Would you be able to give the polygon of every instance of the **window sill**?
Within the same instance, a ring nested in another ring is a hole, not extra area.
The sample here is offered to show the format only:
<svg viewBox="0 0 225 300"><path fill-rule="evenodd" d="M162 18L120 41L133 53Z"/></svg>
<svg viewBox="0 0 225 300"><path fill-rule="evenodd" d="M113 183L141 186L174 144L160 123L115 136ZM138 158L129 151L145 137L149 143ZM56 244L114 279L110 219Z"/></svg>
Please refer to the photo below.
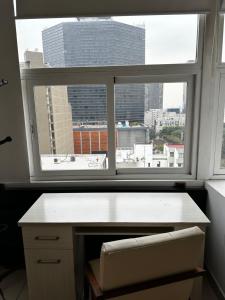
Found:
<svg viewBox="0 0 225 300"><path fill-rule="evenodd" d="M216 192L221 195L221 196L225 198L225 179L221 180L209 180L205 182L205 186L207 190L210 189Z"/></svg>
<svg viewBox="0 0 225 300"><path fill-rule="evenodd" d="M126 189L133 190L141 189L146 190L182 190L199 188L204 187L204 182L200 180L182 180L177 180L85 180L63 181L42 181L34 180L29 183L19 183L21 182L13 183L5 183L5 187L8 188L53 188L61 189L64 188L89 188L101 190L109 189L128 190Z"/></svg>

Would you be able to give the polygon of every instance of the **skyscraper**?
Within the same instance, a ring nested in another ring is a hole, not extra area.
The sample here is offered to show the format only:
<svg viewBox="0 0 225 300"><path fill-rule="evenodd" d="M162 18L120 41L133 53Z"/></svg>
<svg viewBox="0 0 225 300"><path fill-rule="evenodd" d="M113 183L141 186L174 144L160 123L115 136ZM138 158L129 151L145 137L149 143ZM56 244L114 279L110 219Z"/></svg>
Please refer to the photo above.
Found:
<svg viewBox="0 0 225 300"><path fill-rule="evenodd" d="M146 92L145 97L146 95L145 102L145 111L148 111L152 109L163 109L163 83L152 83L147 85L146 86Z"/></svg>
<svg viewBox="0 0 225 300"><path fill-rule="evenodd" d="M145 30L142 28L110 20L105 20L91 21L83 20L79 22L71 22L61 23L43 31L43 43L44 59L45 63L52 67L94 66L125 65L136 65L145 63ZM106 86L102 86L90 85L68 86L68 94L69 100L72 105L73 122L93 122L106 120ZM116 104L116 115L117 121L126 120L143 122L144 118L145 92L144 85L139 85L130 90L130 98L128 88L121 85L117 87Z"/></svg>

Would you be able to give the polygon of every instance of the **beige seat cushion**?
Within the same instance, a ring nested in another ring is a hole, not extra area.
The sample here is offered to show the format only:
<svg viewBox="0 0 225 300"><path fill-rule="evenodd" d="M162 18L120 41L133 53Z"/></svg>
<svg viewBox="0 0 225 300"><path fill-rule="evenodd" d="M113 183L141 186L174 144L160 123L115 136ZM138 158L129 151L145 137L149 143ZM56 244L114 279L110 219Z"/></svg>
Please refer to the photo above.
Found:
<svg viewBox="0 0 225 300"><path fill-rule="evenodd" d="M193 227L187 229L150 236L129 239L104 243L102 247L99 265L100 265L100 269L98 276L101 288L104 290L108 290L127 285L165 276L176 273L193 269L199 265L201 255L204 245L204 233L197 227Z"/></svg>

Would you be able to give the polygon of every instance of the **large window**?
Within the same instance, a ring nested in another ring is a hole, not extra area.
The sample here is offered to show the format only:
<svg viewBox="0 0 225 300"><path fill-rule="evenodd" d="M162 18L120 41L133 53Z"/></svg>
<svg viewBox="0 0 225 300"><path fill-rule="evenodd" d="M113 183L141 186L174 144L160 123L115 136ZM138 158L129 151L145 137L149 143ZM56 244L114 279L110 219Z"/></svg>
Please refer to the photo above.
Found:
<svg viewBox="0 0 225 300"><path fill-rule="evenodd" d="M161 16L138 16L122 17L100 18L82 18L60 19L20 20L16 21L19 52L20 61L28 64L24 67L39 68L44 67L42 63L30 62L31 58L26 50L34 51L43 53L45 66L50 67L67 67L90 66L136 65L155 64L168 64L195 63L197 58L198 26L198 15L165 15Z"/></svg>
<svg viewBox="0 0 225 300"><path fill-rule="evenodd" d="M216 110L215 114L217 118L215 126L215 132L214 130L215 136L214 142L215 146L214 165L213 175L220 175L225 174L225 63L225 36L224 15L220 15L220 23L218 43L218 53L216 73L216 78L217 86L215 96L216 101L215 102ZM218 99L218 104L216 103Z"/></svg>
<svg viewBox="0 0 225 300"><path fill-rule="evenodd" d="M193 164L196 155L198 111L199 96L197 92L200 83L201 61L199 57L201 53L202 33L199 25L200 17L196 15L159 16L96 18L85 18L17 21L18 44L25 98L28 104L32 151L29 158L33 165L33 174L34 178L61 176L115 176L122 178L136 175L174 177L179 174L186 178L193 178L196 168ZM38 37L33 38L35 32ZM193 103L197 106L193 110Z"/></svg>

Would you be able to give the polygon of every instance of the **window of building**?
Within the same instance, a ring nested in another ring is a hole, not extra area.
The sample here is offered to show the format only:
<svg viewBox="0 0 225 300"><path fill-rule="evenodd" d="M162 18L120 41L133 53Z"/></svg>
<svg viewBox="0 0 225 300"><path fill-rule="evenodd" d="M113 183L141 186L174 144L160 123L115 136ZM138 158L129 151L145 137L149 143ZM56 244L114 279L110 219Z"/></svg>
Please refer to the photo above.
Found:
<svg viewBox="0 0 225 300"><path fill-rule="evenodd" d="M94 66L115 66L134 65L195 63L197 58L198 30L198 15L165 15L161 16L133 16L98 18L41 19L33 20L16 20L19 55L21 67L38 68L49 67L56 68ZM31 62L28 50L43 53L43 61L41 57Z"/></svg>
<svg viewBox="0 0 225 300"><path fill-rule="evenodd" d="M198 108L193 111L193 102L197 106L200 100L197 91L200 83L201 61L202 33L201 28L204 20L196 15L95 18L36 20L17 20L17 31L23 91L29 110L29 120L32 129L31 136L32 151L30 158L34 165L32 177L37 178L46 178L72 176L116 176L120 178L139 175L163 176L167 178L181 174L186 178L192 178L196 168L191 162L196 152L198 119ZM31 24L33 31L38 32L39 36L33 44L29 35Z"/></svg>
<svg viewBox="0 0 225 300"><path fill-rule="evenodd" d="M169 157L174 157L174 152L176 149L185 150L186 113L187 105L186 97L187 87L187 82L164 82L144 83L127 83L127 81L132 81L129 77L126 81L124 78L119 80L120 82L124 81L124 83L115 83L115 109L116 153L116 166L118 169L125 168L146 168L150 162L151 168L159 167L157 161L160 160L160 168L170 168ZM137 79L140 82L140 78Z"/></svg>
<svg viewBox="0 0 225 300"><path fill-rule="evenodd" d="M108 143L107 108L107 90L105 85L70 85L68 86L35 86L34 89L35 114L39 152L41 165L41 169L50 171L59 170L100 170L108 168Z"/></svg>

